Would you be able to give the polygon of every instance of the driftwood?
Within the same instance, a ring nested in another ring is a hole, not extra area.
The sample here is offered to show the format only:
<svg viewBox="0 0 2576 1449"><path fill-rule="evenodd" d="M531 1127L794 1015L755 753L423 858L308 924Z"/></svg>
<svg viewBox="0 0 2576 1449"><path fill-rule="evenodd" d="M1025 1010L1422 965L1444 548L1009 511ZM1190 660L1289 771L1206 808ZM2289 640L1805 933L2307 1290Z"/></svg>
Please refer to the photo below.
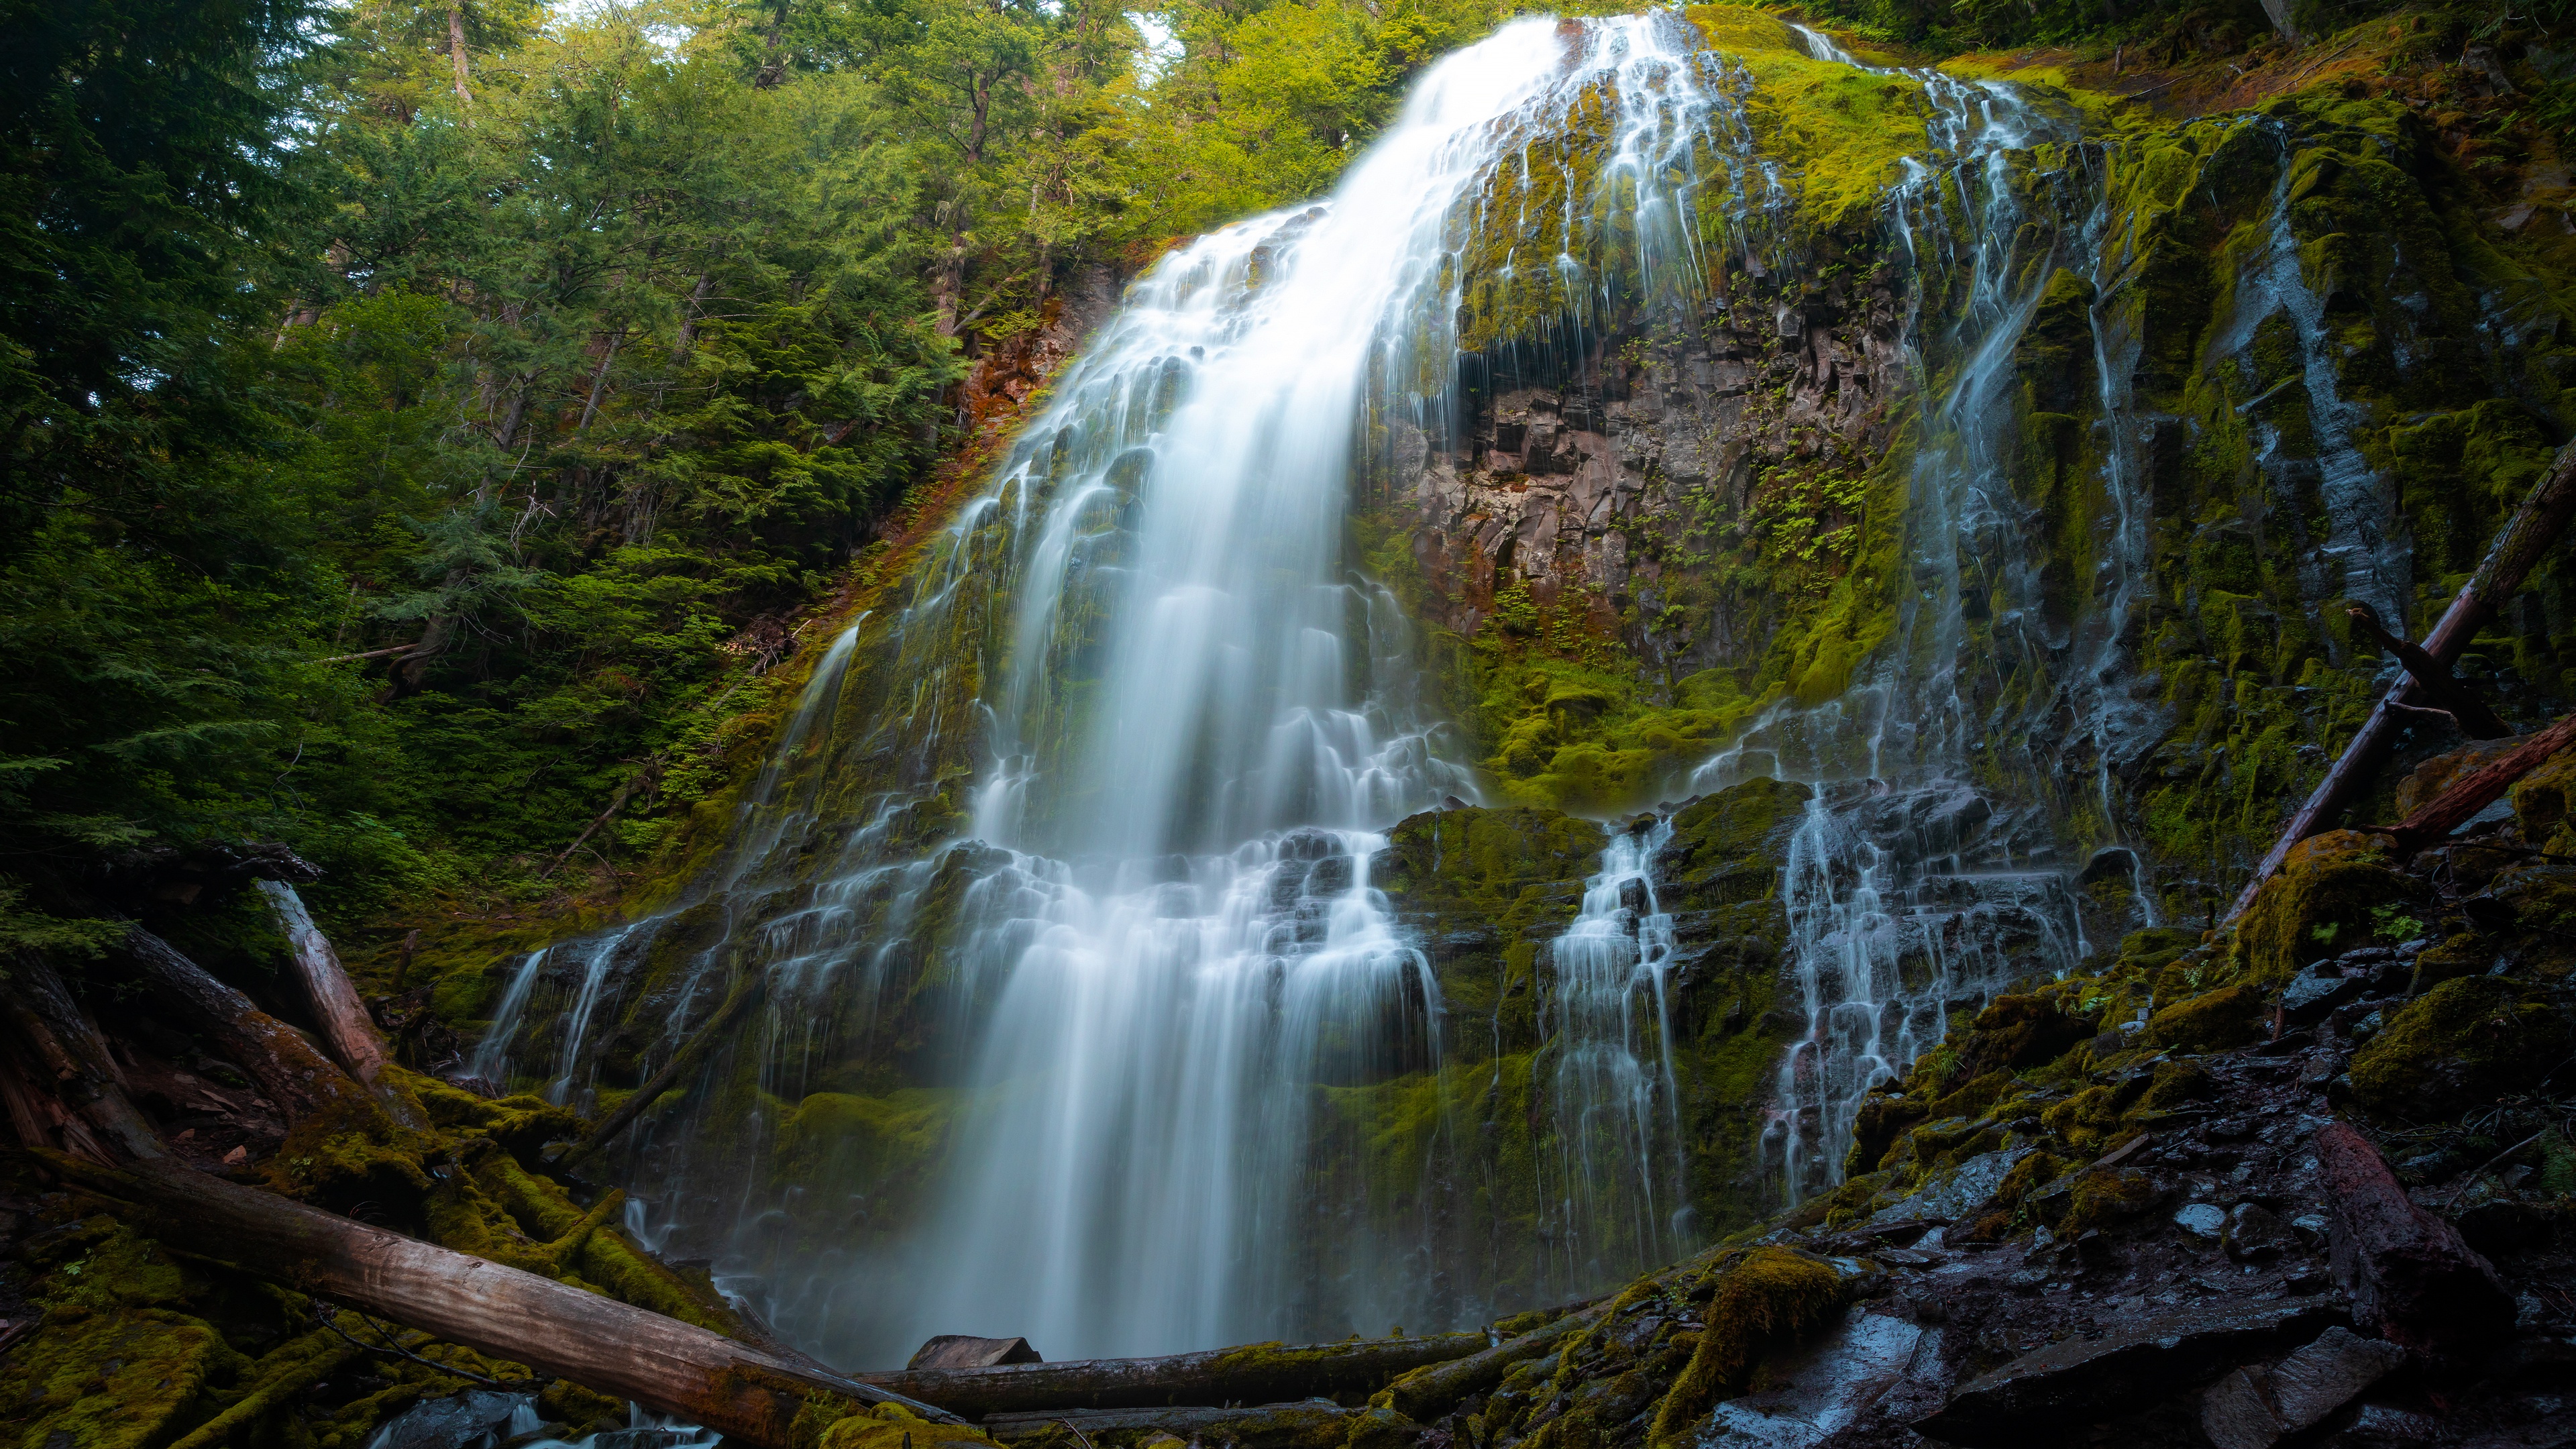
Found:
<svg viewBox="0 0 2576 1449"><path fill-rule="evenodd" d="M132 1208L162 1241L266 1275L411 1328L706 1426L747 1444L788 1449L793 1422L812 1405L854 1412L891 1402L939 1422L959 1422L954 1416L890 1391L790 1363L722 1335L555 1281L416 1240L192 1171L153 1163L112 1170L60 1154L45 1154L45 1161L74 1187Z"/></svg>
<svg viewBox="0 0 2576 1449"><path fill-rule="evenodd" d="M2374 608L2362 600L2348 603L2346 613L2360 631L2399 660L2410 678L2412 693L2429 701L2429 709L2408 705L2396 706L2403 712L2447 714L2467 738L2483 740L2505 738L2515 733L2476 692L2455 676L2448 662L2435 659L2425 648L2388 631Z"/></svg>
<svg viewBox="0 0 2576 1449"><path fill-rule="evenodd" d="M675 1053L671 1061L597 1124L589 1134L554 1158L555 1166L567 1168L604 1148L644 1111L698 1065L741 1016L765 996L766 975L754 971L737 984L716 1011Z"/></svg>
<svg viewBox="0 0 2576 1449"><path fill-rule="evenodd" d="M1240 1449L1337 1449L1348 1437L1351 1419L1367 1411L1311 1401L1235 1408L1196 1407L994 1415L980 1425L989 1436L1004 1443L1044 1437L1054 1430L1069 1430L1079 1443L1098 1444L1097 1436L1109 1433L1167 1434L1181 1440L1210 1446L1233 1445Z"/></svg>
<svg viewBox="0 0 2576 1449"><path fill-rule="evenodd" d="M1488 1347L1482 1333L1454 1334L1296 1346L1269 1343L1156 1358L1112 1359L1025 1364L970 1369L912 1370L857 1375L859 1380L972 1417L1046 1410L1159 1408L1168 1406L1281 1403L1318 1396L1374 1392L1400 1374L1428 1365L1466 1357Z"/></svg>
<svg viewBox="0 0 2576 1449"><path fill-rule="evenodd" d="M116 948L137 967L144 981L159 1000L251 1077L291 1123L328 1104L363 1095L354 1081L297 1030L262 1011L243 993L218 980L153 933L136 925Z"/></svg>
<svg viewBox="0 0 2576 1449"><path fill-rule="evenodd" d="M2430 842L2445 838L2500 798L2525 775L2576 741L2576 714L2569 715L2504 756L2462 777L2396 825L2358 827L2371 833L2383 833L2395 837L2400 855L2410 854Z"/></svg>
<svg viewBox="0 0 2576 1449"><path fill-rule="evenodd" d="M264 879L256 883L288 937L298 980L308 1005L321 1030L323 1045L336 1063L362 1084L375 1086L388 1059L386 1045L328 941L314 923L291 884Z"/></svg>
<svg viewBox="0 0 2576 1449"><path fill-rule="evenodd" d="M2498 534L2476 574L2458 594L2423 643L2423 652L2446 673L2480 628L2495 617L2576 514L2576 442L2559 451L2550 468ZM2392 743L2408 707L2418 705L2412 676L2386 692L2309 798L2291 818L2219 925L2223 928L2241 916L2297 843L2322 829L2345 808Z"/></svg>
<svg viewBox="0 0 2576 1449"><path fill-rule="evenodd" d="M30 1148L57 1146L100 1163L158 1158L166 1155L155 1128L126 1095L123 1075L101 1034L51 965L35 952L21 952L9 964L10 989L0 993L0 1039L7 1061L0 1061L0 1090L20 1140Z"/></svg>

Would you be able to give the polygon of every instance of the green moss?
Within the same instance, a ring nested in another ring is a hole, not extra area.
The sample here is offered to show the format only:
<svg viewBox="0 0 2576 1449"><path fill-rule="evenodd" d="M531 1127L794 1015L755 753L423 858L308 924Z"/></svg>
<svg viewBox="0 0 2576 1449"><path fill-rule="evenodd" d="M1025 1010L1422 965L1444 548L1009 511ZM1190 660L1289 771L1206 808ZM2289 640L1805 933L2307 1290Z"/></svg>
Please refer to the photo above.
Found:
<svg viewBox="0 0 2576 1449"><path fill-rule="evenodd" d="M2371 941L2376 908L2421 897L2418 883L2390 866L2386 837L2339 829L2314 836L2293 848L2275 877L2265 884L2236 926L2235 958L2255 981L2280 982L2308 963Z"/></svg>
<svg viewBox="0 0 2576 1449"><path fill-rule="evenodd" d="M2493 977L2480 976L2445 981L2394 1014L2379 1033L2351 1058L2350 1073L2354 1101L2369 1109L2426 1121L2447 1116L2467 1105L2529 1088L2565 1060L2576 1041L2576 1023L2549 995Z"/></svg>
<svg viewBox="0 0 2576 1449"><path fill-rule="evenodd" d="M1843 1309L1841 1281L1830 1266L1810 1256L1785 1248L1767 1247L1748 1250L1715 1270L1717 1285L1704 1316L1701 1335L1691 1357L1657 1406L1647 1442L1658 1445L1676 1442L1691 1431L1717 1400L1740 1388L1761 1351L1774 1342L1802 1335L1826 1324Z"/></svg>
<svg viewBox="0 0 2576 1449"><path fill-rule="evenodd" d="M2145 1171L2130 1169L2099 1169L2084 1174L2073 1186L2061 1231L2063 1236L2071 1237L2144 1212L2153 1206L2159 1193L2152 1178Z"/></svg>
<svg viewBox="0 0 2576 1449"><path fill-rule="evenodd" d="M2261 1035L2266 993L2252 983L2239 983L2192 997L2156 1012L2147 1024L2147 1039L2152 1043L2192 1052L2209 1052L2247 1044Z"/></svg>

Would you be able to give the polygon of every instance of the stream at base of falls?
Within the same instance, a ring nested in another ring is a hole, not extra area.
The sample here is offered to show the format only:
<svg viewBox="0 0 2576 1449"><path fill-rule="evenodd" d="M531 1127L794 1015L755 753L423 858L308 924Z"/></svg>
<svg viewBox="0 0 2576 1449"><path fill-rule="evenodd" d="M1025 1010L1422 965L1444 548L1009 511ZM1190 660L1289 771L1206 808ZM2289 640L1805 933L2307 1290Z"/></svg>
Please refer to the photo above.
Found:
<svg viewBox="0 0 2576 1449"><path fill-rule="evenodd" d="M1566 186L1564 232L1592 250L1517 263L1561 277L1579 315L1678 307L1772 238L1781 179L1752 149L1743 70L1665 13L1584 22L1522 21L1435 66L1330 198L1201 236L1143 275L910 587L835 639L821 658L708 883L668 910L516 962L468 1072L592 1110L607 1062L658 1066L746 971L768 973L771 1000L740 1043L742 1083L649 1119L620 1153L638 1239L692 1261L795 1341L845 1365L892 1365L932 1333L1026 1336L1052 1360L1476 1324L1520 1309L1425 1245L1506 1228L1323 1201L1318 1183L1401 1170L1461 1202L1450 1145L1495 1129L1450 1105L1452 1008L1425 948L1371 875L1400 820L1479 797L1470 745L1448 721L1427 640L1347 547L1351 480L1385 439L1455 431L1459 247L1488 225L1480 198L1498 168L1530 166L1530 137L1589 126L1605 158L1585 199ZM2016 561L2016 518L1987 492L2009 429L2008 359L2054 269L2079 268L2099 295L2123 263L2096 244L2101 207L2080 167L2024 186L2006 160L2045 142L2081 158L2074 124L2007 86L1912 72L1932 107L1931 148L1887 194L1882 224L1949 301L1904 323L1920 404L1895 632L1830 702L1768 709L1672 792L1696 796L1764 777L1808 786L1779 877L1795 1020L1758 1151L1778 1205L1832 1187L1857 1101L2010 981L2072 968L2090 949L2056 822L2108 788L2103 741L2131 725L2105 687L2145 540L2123 501L2107 598L2055 696L2070 724L2047 746L1988 752L2005 706L1963 661L1966 648L2069 648L1969 615ZM1675 918L1658 900L1674 810L1613 827L1569 924L1546 948L1527 1160L1537 1273L1512 1291L1576 1297L1699 1246L1675 1070ZM1418 1158L1352 1137L1336 1112L1363 1094L1434 1144ZM612 1025L603 1004L652 980L656 1030ZM2102 367L2115 475L2127 417L2125 367ZM896 1169L930 1138L937 1167L916 1182ZM2095 312L2098 356L2135 348Z"/></svg>

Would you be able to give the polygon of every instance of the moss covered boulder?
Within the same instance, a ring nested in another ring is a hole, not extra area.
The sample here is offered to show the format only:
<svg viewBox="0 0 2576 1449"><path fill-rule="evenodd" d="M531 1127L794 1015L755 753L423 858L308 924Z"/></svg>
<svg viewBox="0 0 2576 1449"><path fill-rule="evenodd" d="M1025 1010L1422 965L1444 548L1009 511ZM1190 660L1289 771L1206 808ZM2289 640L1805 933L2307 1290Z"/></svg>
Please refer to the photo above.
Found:
<svg viewBox="0 0 2576 1449"><path fill-rule="evenodd" d="M2354 1100L2370 1110L2423 1120L2447 1116L2472 1103L2531 1088L2567 1058L2576 1041L2576 1024L2566 1003L2547 991L2482 975L2444 981L2400 1011L2353 1058L2349 1069Z"/></svg>
<svg viewBox="0 0 2576 1449"><path fill-rule="evenodd" d="M2239 983L2195 996L2157 1011L2147 1024L2147 1039L2153 1044L2190 1052L2209 1052L2251 1043L2260 1035L2268 998L2264 990L2250 983Z"/></svg>
<svg viewBox="0 0 2576 1449"><path fill-rule="evenodd" d="M2259 981L2280 982L2307 964L2369 941L2376 928L2375 910L2420 899L2421 887L2413 878L2396 870L2385 837L2338 829L2314 836L2292 848L2278 873L2266 883L2237 925L2236 960Z"/></svg>

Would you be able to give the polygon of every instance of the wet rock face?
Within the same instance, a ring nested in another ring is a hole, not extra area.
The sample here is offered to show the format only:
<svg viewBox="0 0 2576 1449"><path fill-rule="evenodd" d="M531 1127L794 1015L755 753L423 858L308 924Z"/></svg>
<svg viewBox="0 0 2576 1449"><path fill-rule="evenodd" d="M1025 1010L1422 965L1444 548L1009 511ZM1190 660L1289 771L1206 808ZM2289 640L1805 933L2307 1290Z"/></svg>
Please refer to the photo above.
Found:
<svg viewBox="0 0 2576 1449"><path fill-rule="evenodd" d="M1767 645L1779 604L1758 590L1726 596L1714 613L1623 624L1620 616L1649 617L1681 597L1715 599L1705 586L1708 561L1686 562L1677 547L1688 528L1709 529L1754 557L1749 541L1767 512L1786 506L1803 481L1862 471L1890 442L1892 408L1909 386L1896 293L1884 283L1738 275L1735 292L1703 301L1695 319L1664 319L1626 334L1592 334L1570 349L1516 350L1466 362L1464 400L1453 438L1407 430L1395 440L1390 491L1412 528L1411 553L1431 591L1431 614L1442 625L1470 637L1515 608L1586 599L1600 627L1676 673L1755 661ZM1824 533L1857 517L1855 499L1834 503L1818 495L1794 506L1826 509L1814 527Z"/></svg>

